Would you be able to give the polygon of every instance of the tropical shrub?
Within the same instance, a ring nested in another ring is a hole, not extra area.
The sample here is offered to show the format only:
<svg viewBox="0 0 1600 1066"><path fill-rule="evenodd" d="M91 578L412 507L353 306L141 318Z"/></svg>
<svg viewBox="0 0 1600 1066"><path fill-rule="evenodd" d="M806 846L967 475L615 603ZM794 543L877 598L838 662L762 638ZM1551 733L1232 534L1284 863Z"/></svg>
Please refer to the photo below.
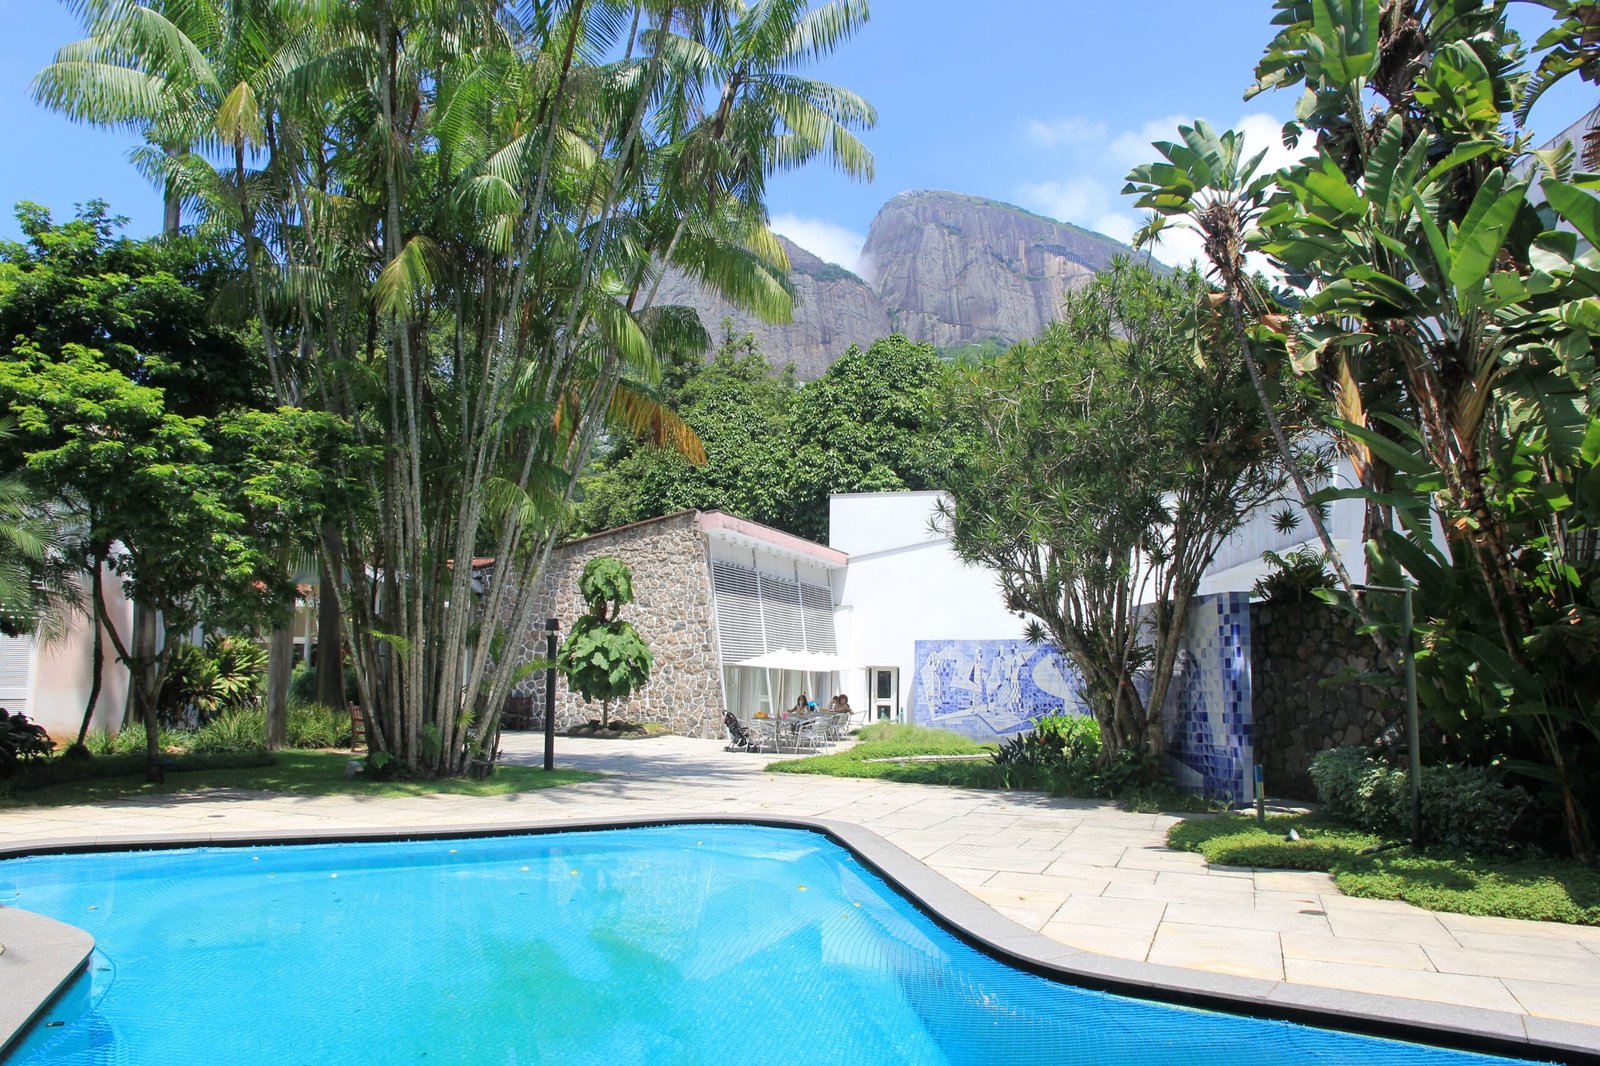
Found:
<svg viewBox="0 0 1600 1066"><path fill-rule="evenodd" d="M214 718L192 734L187 750L198 753L242 752L265 748L266 723L264 710L258 706L227 711Z"/></svg>
<svg viewBox="0 0 1600 1066"><path fill-rule="evenodd" d="M610 702L627 697L648 681L653 663L652 655L632 625L616 616L622 605L633 601L632 573L619 559L600 555L588 561L579 579L579 590L589 609L577 620L557 656L557 665L572 687L587 700L599 700L602 706L601 728L608 726Z"/></svg>
<svg viewBox="0 0 1600 1066"><path fill-rule="evenodd" d="M1532 812L1532 796L1518 785L1507 785L1489 768L1447 763L1424 766L1421 780L1422 826L1425 840L1470 851L1491 853L1518 850L1528 841ZM1410 834L1411 794L1408 771L1387 758L1353 745L1318 752L1308 768L1325 813L1373 833L1393 838Z"/></svg>
<svg viewBox="0 0 1600 1066"><path fill-rule="evenodd" d="M1251 590L1252 596L1272 602L1300 603L1314 600L1316 590L1334 588L1334 580L1326 567L1327 560L1325 553L1304 546L1282 555L1270 550L1263 552L1261 558L1270 568L1269 572L1254 583Z"/></svg>
<svg viewBox="0 0 1600 1066"><path fill-rule="evenodd" d="M47 757L55 745L45 730L22 714L0 709L0 777L9 777L20 767L35 760Z"/></svg>
<svg viewBox="0 0 1600 1066"><path fill-rule="evenodd" d="M1099 726L1091 715L1049 715L1037 719L1030 731L1016 735L1002 743L994 756L995 763L1006 767L1064 772L1088 778L1100 754L1101 747Z"/></svg>
<svg viewBox="0 0 1600 1066"><path fill-rule="evenodd" d="M264 687L268 653L265 648L241 636L214 634L207 636L203 646L185 644L173 653L166 680L159 699L160 717L163 724L203 726L220 714L255 706L259 701Z"/></svg>
<svg viewBox="0 0 1600 1066"><path fill-rule="evenodd" d="M289 707L286 725L286 743L289 748L310 749L349 747L353 731L349 712L313 703L293 704Z"/></svg>

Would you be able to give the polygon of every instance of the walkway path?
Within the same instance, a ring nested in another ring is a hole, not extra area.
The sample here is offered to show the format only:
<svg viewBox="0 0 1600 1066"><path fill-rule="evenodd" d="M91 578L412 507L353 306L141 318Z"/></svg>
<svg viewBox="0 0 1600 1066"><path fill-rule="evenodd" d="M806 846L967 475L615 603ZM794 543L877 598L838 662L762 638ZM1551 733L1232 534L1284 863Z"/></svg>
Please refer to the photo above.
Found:
<svg viewBox="0 0 1600 1066"><path fill-rule="evenodd" d="M118 836L185 835L338 828L421 828L468 822L581 821L617 815L797 815L854 823L877 833L1003 915L1056 941L1105 955L1322 988L1364 992L1520 1015L1543 1018L1600 1026L1600 928L1430 913L1405 904L1344 897L1325 874L1212 868L1198 855L1168 851L1162 844L1171 816L1131 814L1104 803L886 782L764 773L769 758L725 753L717 742L665 737L632 742L560 740L560 765L612 774L602 781L503 797L430 796L395 800L215 793L178 795L89 807L0 811L0 843L114 841ZM507 760L537 764L538 737L520 734L506 737ZM1600 1028L1591 1045L1600 1051Z"/></svg>

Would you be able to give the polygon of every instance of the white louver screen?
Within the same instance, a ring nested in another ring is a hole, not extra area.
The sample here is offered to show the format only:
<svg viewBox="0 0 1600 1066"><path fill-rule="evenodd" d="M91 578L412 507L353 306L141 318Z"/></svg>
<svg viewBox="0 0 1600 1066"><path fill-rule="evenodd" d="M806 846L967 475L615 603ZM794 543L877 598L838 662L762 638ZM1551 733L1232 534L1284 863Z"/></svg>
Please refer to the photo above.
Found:
<svg viewBox="0 0 1600 1066"><path fill-rule="evenodd" d="M758 578L756 572L722 562L713 562L712 569L718 631L722 662L736 662L760 655L766 651Z"/></svg>
<svg viewBox="0 0 1600 1066"><path fill-rule="evenodd" d="M762 608L766 627L768 650L785 648L796 651L805 650L805 633L799 598L799 585L794 582L761 575Z"/></svg>
<svg viewBox="0 0 1600 1066"><path fill-rule="evenodd" d="M31 713L30 701L31 693L31 666L34 640L32 636L14 637L0 636L0 706L14 712Z"/></svg>
<svg viewBox="0 0 1600 1066"><path fill-rule="evenodd" d="M833 621L832 598L830 590L824 587L802 584L800 588L807 651L836 655L837 651Z"/></svg>
<svg viewBox="0 0 1600 1066"><path fill-rule="evenodd" d="M712 561L712 574L722 661L726 663L743 661L777 649L837 654L837 647L833 623L831 591L827 588L773 577L723 561Z"/></svg>

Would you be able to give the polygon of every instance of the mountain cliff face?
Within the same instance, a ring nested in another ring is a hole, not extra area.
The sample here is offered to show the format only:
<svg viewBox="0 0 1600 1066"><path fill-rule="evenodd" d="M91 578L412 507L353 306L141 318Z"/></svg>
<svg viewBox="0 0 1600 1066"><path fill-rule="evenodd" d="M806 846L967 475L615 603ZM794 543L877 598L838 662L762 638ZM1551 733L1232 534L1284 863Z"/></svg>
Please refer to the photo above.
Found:
<svg viewBox="0 0 1600 1066"><path fill-rule="evenodd" d="M948 192L914 191L895 196L877 213L862 255L872 283L780 238L790 259L796 301L792 323L777 327L738 311L682 275L667 274L656 302L693 305L713 339L719 339L722 317L732 318L736 332L751 332L775 366L793 360L801 379L815 379L853 343L863 346L894 331L945 349L996 340L1008 344L1034 336L1054 317L1067 291L1082 285L1128 247L1112 239L995 201Z"/></svg>
<svg viewBox="0 0 1600 1066"><path fill-rule="evenodd" d="M737 309L685 276L670 271L663 280L656 303L694 306L714 343L720 343L722 318L731 318L736 333L753 333L761 349L776 367L793 360L800 379L814 380L854 343L864 347L893 331L883 302L864 280L841 267L826 262L784 238L780 238L791 265L790 279L796 292L792 323L775 326Z"/></svg>
<svg viewBox="0 0 1600 1066"><path fill-rule="evenodd" d="M1035 336L1057 313L1068 290L1082 286L1127 248L1111 239L994 201L946 192L919 191L899 194L881 209L872 224L862 256L874 273L876 291L886 306L892 326L909 337L945 348L994 339L1010 343Z"/></svg>

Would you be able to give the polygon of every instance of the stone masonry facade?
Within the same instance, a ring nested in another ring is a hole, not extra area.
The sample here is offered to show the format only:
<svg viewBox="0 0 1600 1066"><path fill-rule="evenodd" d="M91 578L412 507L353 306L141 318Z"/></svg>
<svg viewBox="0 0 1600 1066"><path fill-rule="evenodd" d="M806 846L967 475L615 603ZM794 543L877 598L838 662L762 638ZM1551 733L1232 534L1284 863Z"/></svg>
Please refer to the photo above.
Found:
<svg viewBox="0 0 1600 1066"><path fill-rule="evenodd" d="M561 640L584 609L577 582L588 560L605 554L622 560L632 571L635 600L622 608L621 616L632 623L653 654L653 667L650 681L631 697L610 707L611 717L639 723L656 722L677 735L712 738L724 736L721 676L705 533L699 529L697 512L684 512L586 537L555 548L543 573L538 592L538 628L523 648L524 661L543 656L546 644L541 620L554 616L561 621ZM599 703L587 703L558 680L556 727L563 730L601 715ZM534 698L540 718L545 704L544 673L520 683L514 695Z"/></svg>
<svg viewBox="0 0 1600 1066"><path fill-rule="evenodd" d="M1336 686L1321 683L1347 669L1366 671L1376 666L1375 651L1370 639L1357 633L1343 614L1318 601L1303 603L1258 602L1251 605L1251 649L1254 756L1263 769L1268 796L1313 800L1316 795L1306 768L1318 751L1345 744L1372 743L1395 719L1399 711L1384 689L1354 681Z"/></svg>

